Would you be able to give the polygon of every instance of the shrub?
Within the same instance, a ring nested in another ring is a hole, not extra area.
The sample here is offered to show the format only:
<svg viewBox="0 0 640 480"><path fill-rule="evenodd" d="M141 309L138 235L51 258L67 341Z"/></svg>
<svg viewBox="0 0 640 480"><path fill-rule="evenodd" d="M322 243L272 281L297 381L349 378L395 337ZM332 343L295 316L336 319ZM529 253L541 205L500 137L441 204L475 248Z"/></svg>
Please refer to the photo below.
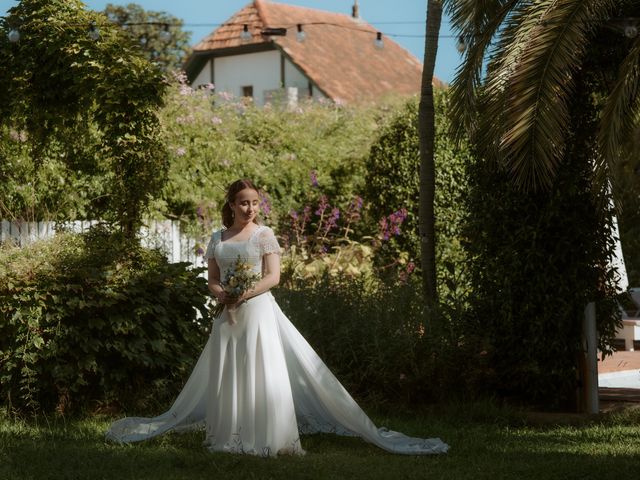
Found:
<svg viewBox="0 0 640 480"><path fill-rule="evenodd" d="M98 229L85 234L58 234L54 239L38 242L26 248L3 247L0 252L0 394L4 402L16 409L73 410L88 408L96 402L116 402L125 407L144 408L145 402L170 400L191 369L206 338L204 324L197 321L197 312L206 317L206 281L198 275L203 269L189 269L186 264L169 264L159 251L144 249L118 235Z"/></svg>
<svg viewBox="0 0 640 480"><path fill-rule="evenodd" d="M422 312L422 304L412 285L407 284L400 287L375 281L371 276L348 277L341 275L331 276L327 274L311 282L299 279L288 289L279 289L273 292L283 310L353 396L383 403L418 402L437 396L427 378L432 371Z"/></svg>
<svg viewBox="0 0 640 480"><path fill-rule="evenodd" d="M161 117L164 130L163 138L168 147L170 164L169 181L161 201L156 203L155 213L183 220L200 235L199 227L195 223L197 210L207 217L218 217L227 184L239 177L249 177L267 193L271 208L270 224L277 224L279 217L306 202L311 171L315 171L323 191L340 204L350 201L352 194L364 187L364 162L384 107L344 107L325 102L300 102L297 108L288 110L269 105L259 108L246 99L231 98L226 94L214 94L208 89L193 90L186 83L186 78L182 76L170 85Z"/></svg>
<svg viewBox="0 0 640 480"><path fill-rule="evenodd" d="M472 312L465 327L469 338L477 342L486 353L494 371L493 381L483 386L486 391L512 396L550 408L571 406L575 400L577 387L577 359L582 351L581 338L584 309L588 302L597 301L597 318L600 350L608 353L619 321L616 305L615 273L608 264L615 244L611 234L611 211L600 212L596 207L592 187L593 167L590 160L589 139L582 136L584 131L577 127L571 144L550 191L526 192L514 186L512 179L496 162L477 159L470 167L472 181L468 203L469 215L464 237L470 256L470 270L473 287Z"/></svg>
<svg viewBox="0 0 640 480"><path fill-rule="evenodd" d="M363 191L363 196L367 202L372 221L377 221L393 211L406 210L406 217L402 235L392 237L376 258L378 265L389 265L402 258L420 266L419 218L419 149L418 126L418 100L414 98L397 109L381 130L380 134L372 146L366 164L366 187ZM435 148L436 182L435 214L436 222L436 261L439 293L444 307L453 315L459 316L464 299L470 288L465 272L466 258L461 242L463 220L467 212L463 200L468 184L465 165L470 162L470 152L466 146L457 147L449 137L448 94L447 90L434 90L436 113L436 141Z"/></svg>
<svg viewBox="0 0 640 480"><path fill-rule="evenodd" d="M9 16L0 18L0 28L4 33L17 23L25 41L11 43L4 34L0 37L0 144L8 129L23 138L27 148L22 148L22 158L31 162L28 167L32 182L40 179L36 172L49 164L55 166L62 179L72 178L79 173L90 177L95 173L103 174L109 180L100 185L97 192L87 192L89 200L101 196L102 202L90 202L94 208L101 207L99 218L118 224L131 238L135 235L151 196L160 192L165 183L167 167L157 114L166 85L159 70L141 56L140 49L103 15L86 10L80 0L24 0L9 10ZM0 203L16 216L24 216L22 202L27 196L0 193ZM100 38L94 41L79 25L100 24ZM30 199L30 210L44 211L37 198ZM74 187L98 186L88 180ZM0 149L0 163L5 161L6 147ZM7 184L15 187L20 177ZM70 188L70 198L78 193ZM48 181L43 186L52 187Z"/></svg>

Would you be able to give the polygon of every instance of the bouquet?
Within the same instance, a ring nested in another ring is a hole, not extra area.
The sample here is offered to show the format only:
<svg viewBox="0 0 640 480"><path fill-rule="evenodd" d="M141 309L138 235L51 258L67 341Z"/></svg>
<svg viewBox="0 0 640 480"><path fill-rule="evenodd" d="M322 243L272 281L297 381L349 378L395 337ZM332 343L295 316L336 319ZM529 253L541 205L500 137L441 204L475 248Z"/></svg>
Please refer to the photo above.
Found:
<svg viewBox="0 0 640 480"><path fill-rule="evenodd" d="M261 279L260 275L252 271L252 266L238 255L237 259L234 262L225 272L222 280L220 284L229 297L238 298L247 291L254 287L256 283ZM213 307L212 312L214 317L218 317L227 305L219 303ZM230 323L236 323L233 321L232 308L228 308L231 321Z"/></svg>

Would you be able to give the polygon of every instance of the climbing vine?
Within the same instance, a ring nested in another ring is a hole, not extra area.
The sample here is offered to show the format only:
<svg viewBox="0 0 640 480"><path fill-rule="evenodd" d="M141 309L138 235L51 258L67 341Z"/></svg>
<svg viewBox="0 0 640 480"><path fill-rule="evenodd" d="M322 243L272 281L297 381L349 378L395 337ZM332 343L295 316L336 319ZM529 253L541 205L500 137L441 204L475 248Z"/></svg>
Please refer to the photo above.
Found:
<svg viewBox="0 0 640 480"><path fill-rule="evenodd" d="M167 156L161 140L157 112L162 103L166 82L159 68L148 61L131 39L101 13L89 11L80 0L23 0L0 20L0 131L22 137L34 180L45 159L55 154L70 175L101 176L105 182L103 202L98 202L98 214L106 221L118 226L130 237L134 236L149 199L161 191L167 175ZM7 149L0 149L0 163L9 162ZM8 32L19 31L19 41L10 41Z"/></svg>

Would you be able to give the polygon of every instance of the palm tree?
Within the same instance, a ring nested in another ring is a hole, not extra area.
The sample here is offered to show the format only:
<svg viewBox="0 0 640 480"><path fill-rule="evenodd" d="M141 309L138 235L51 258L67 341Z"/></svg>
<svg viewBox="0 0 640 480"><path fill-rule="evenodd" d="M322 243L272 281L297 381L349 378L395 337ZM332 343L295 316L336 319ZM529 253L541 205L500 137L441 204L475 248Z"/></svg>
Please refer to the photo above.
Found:
<svg viewBox="0 0 640 480"><path fill-rule="evenodd" d="M453 23L467 47L464 61L453 83L453 114L457 121L456 134L470 133L485 155L498 160L512 175L518 185L527 189L549 187L562 163L571 119L570 106L578 87L577 78L586 68L594 68L593 51L602 49L606 36L611 36L617 62L602 69L599 84L590 85L593 94L601 96L597 143L593 156L596 171L595 182L599 192L604 192L608 172L619 157L620 140L631 132L640 122L640 38L638 34L640 10L639 2L632 0L459 0L449 4Z"/></svg>
<svg viewBox="0 0 640 480"><path fill-rule="evenodd" d="M428 0L427 7L425 48L422 76L421 93L419 107L420 178L419 229L421 244L422 273L423 277L423 293L428 306L433 307L437 301L437 291L435 257L435 219L434 212L435 190L435 167L434 156L435 134L435 117L433 91L433 77L438 45L438 40L443 6L441 0Z"/></svg>
<svg viewBox="0 0 640 480"><path fill-rule="evenodd" d="M640 2L635 0L458 0L448 4L453 23L467 47L464 60L452 84L452 109L456 136L469 135L480 159L478 164L490 166L481 171L488 179L493 173L502 180L505 170L521 191L516 193L504 182L499 185L510 192L507 198L515 203L523 198L522 212L512 213L514 237L518 237L520 213L535 225L530 242L514 243L525 260L512 263L514 271L526 265L542 272L545 249L553 253L555 233L542 227L549 213L535 208L541 204L555 209L554 200L580 199L579 206L590 206L564 223L570 227L567 239L582 252L594 251L585 257L567 255L557 277L533 280L534 275L508 277L507 287L524 289L534 299L533 289L542 293L533 308L549 304L545 291L565 292L564 303L574 308L556 316L547 312L527 319L520 318L510 296L499 291L494 295L486 289L479 296L485 295L491 308L490 313L500 322L492 334L515 324L519 336L525 323L537 324L541 331L555 334L551 324L566 326L565 337L547 338L537 347L550 357L557 356L558 360L545 364L541 354L531 360L529 383L546 378L558 383L545 390L558 398L570 396L575 374L569 366L575 355L582 355L576 312L582 311L580 303L598 298L612 298L616 288L611 286L604 250L596 251L598 245L607 245L609 206L605 200L613 168L621 158L622 142L640 123ZM600 316L601 339L615 334L615 303L612 299ZM504 247L501 236L497 235L489 240L490 249L481 252L487 257L500 254L495 250ZM580 285L561 275L570 270L583 272L586 280ZM503 372L513 368L520 359L511 356L513 363L504 363ZM561 372L557 378L544 377L547 364L549 372ZM536 394L535 389L523 384L521 391ZM500 351L496 356L509 359L508 352ZM581 232L584 243L575 237L574 232ZM480 200L492 202L493 193ZM486 265L480 259L479 271ZM510 313L501 317L502 309Z"/></svg>

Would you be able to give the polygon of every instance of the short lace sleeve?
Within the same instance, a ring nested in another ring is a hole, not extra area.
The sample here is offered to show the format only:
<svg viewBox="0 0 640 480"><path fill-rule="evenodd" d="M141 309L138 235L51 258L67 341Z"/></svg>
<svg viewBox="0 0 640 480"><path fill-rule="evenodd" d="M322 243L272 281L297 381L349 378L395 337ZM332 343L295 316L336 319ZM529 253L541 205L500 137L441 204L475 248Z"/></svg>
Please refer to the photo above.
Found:
<svg viewBox="0 0 640 480"><path fill-rule="evenodd" d="M205 253L203 257L206 260L212 259L215 257L214 252L216 245L220 242L222 230L215 230L212 234Z"/></svg>
<svg viewBox="0 0 640 480"><path fill-rule="evenodd" d="M270 254L274 253L276 254L280 254L280 247L274 233L272 229L268 227L263 227L261 232L259 232L259 236L258 240L260 252L260 255Z"/></svg>

